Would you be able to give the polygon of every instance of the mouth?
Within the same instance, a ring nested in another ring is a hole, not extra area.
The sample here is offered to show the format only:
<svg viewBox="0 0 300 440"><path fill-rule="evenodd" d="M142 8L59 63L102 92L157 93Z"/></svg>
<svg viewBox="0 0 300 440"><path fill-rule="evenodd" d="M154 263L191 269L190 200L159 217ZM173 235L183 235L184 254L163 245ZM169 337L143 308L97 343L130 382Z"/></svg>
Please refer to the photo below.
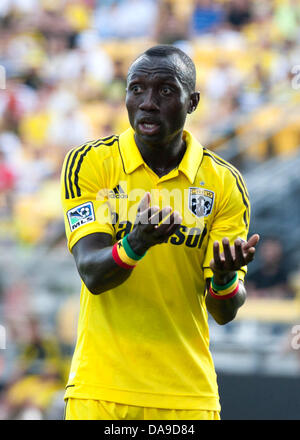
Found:
<svg viewBox="0 0 300 440"><path fill-rule="evenodd" d="M138 126L139 132L143 135L152 135L157 134L160 128L160 123L157 123L159 122L148 119L142 119L138 122Z"/></svg>

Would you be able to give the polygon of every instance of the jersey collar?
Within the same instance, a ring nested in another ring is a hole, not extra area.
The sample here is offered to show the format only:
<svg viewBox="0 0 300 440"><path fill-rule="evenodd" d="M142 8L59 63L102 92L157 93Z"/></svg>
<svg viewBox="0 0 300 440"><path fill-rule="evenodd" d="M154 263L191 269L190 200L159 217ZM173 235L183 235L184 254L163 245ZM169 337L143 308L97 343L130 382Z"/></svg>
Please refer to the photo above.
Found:
<svg viewBox="0 0 300 440"><path fill-rule="evenodd" d="M183 158L178 167L178 170L185 174L192 185L194 183L197 172L202 160L203 154L203 148L189 131L184 130L183 138L186 142L187 148ZM144 161L139 151L134 139L134 132L132 128L129 128L119 136L119 143L120 153L125 173L130 174L140 166L144 164Z"/></svg>
<svg viewBox="0 0 300 440"><path fill-rule="evenodd" d="M186 151L181 162L178 167L179 171L183 172L189 180L191 184L194 184L197 172L201 164L203 156L203 149L202 145L198 142L190 132L184 130L183 137L186 143L187 147Z"/></svg>

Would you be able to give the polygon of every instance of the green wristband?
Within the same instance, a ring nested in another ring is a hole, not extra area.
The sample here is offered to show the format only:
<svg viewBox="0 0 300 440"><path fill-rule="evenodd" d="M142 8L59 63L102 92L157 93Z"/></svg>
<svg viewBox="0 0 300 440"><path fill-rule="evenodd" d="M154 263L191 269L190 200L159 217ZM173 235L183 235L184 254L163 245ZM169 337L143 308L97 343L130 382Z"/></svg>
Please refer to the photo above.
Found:
<svg viewBox="0 0 300 440"><path fill-rule="evenodd" d="M214 290L219 291L225 290L227 289L236 282L238 275L236 271L234 278L226 284L224 285L219 285L214 283L214 280L212 276L211 283Z"/></svg>
<svg viewBox="0 0 300 440"><path fill-rule="evenodd" d="M146 253L142 254L144 255L139 255L134 252L131 247L129 243L126 235L123 239L122 242L124 249L129 258L130 258L137 261L141 259L145 256Z"/></svg>

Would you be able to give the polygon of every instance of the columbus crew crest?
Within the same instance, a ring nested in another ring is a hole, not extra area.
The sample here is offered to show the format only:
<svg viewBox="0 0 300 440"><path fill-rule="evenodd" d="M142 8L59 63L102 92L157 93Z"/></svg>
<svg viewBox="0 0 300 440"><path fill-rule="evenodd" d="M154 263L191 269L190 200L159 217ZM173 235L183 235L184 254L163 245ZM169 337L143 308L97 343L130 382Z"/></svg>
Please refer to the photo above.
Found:
<svg viewBox="0 0 300 440"><path fill-rule="evenodd" d="M200 188L189 188L189 198L188 203L189 209L195 216L199 218L203 217L207 217L212 211L214 200L214 192L206 189Z"/></svg>

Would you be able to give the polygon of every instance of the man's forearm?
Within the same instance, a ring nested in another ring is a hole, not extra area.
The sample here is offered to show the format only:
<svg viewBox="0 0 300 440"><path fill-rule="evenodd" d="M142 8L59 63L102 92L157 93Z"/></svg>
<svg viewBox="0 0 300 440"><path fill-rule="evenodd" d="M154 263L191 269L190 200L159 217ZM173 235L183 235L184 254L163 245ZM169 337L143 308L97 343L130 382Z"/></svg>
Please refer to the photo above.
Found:
<svg viewBox="0 0 300 440"><path fill-rule="evenodd" d="M206 300L206 304L208 312L210 313L218 324L223 325L233 320L235 317L239 308L244 304L246 297L246 290L243 283L240 280L239 285L239 289L237 293L231 298L224 299L220 298L214 298L207 290Z"/></svg>
<svg viewBox="0 0 300 440"><path fill-rule="evenodd" d="M224 237L222 240L223 250L220 254L220 245L218 241L213 242L213 258L210 262L210 267L213 273L212 288L210 292L210 286L211 280L207 278L207 290L206 301L207 309L217 322L222 325L234 319L236 315L238 308L244 304L246 297L246 290L242 281L239 281L237 277L237 271L247 265L253 260L255 253L255 248L260 238L258 234L253 234L247 242L238 239L234 241L234 245L230 246L229 238Z"/></svg>
<svg viewBox="0 0 300 440"><path fill-rule="evenodd" d="M126 281L132 272L132 270L126 270L116 264L112 256L112 246L97 250L95 250L82 257L76 261L78 271L84 283L90 292L96 295L116 287Z"/></svg>

